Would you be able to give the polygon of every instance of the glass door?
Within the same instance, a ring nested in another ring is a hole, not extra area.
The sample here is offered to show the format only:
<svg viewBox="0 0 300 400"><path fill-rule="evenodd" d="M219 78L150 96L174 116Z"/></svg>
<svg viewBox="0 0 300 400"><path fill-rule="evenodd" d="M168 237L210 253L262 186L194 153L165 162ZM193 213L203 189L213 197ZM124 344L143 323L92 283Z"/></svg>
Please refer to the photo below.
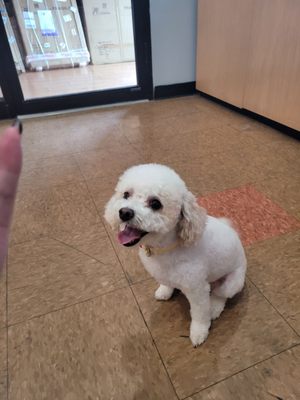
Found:
<svg viewBox="0 0 300 400"><path fill-rule="evenodd" d="M0 119L4 118L3 119L8 117L9 116L8 107L3 95L2 90L0 85Z"/></svg>
<svg viewBox="0 0 300 400"><path fill-rule="evenodd" d="M41 112L148 98L152 98L152 79L149 13L149 1L139 0L18 0L9 1L0 0L1 19L0 24L0 60L0 77L5 99L9 103L10 114L17 114ZM13 82L7 99L7 82Z"/></svg>

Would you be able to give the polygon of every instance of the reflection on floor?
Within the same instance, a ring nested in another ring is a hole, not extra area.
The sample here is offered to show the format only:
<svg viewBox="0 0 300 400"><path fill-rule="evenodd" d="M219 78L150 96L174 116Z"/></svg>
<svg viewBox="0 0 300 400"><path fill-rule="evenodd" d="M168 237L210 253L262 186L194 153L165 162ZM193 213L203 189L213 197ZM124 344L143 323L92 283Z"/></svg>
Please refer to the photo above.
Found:
<svg viewBox="0 0 300 400"><path fill-rule="evenodd" d="M194 399L300 399L300 302L299 281L300 243L299 142L263 125L196 96L23 121L24 166L17 203L6 272L0 281L0 394L1 399L38 399ZM246 286L242 294L232 301L219 319L214 322L208 340L195 350L187 337L189 329L189 306L180 293L168 302L156 302L153 296L157 284L146 274L137 257L136 250L121 248L102 219L103 207L112 192L119 174L128 166L145 162L158 162L168 164L179 172L200 201L212 214L230 216L238 226L245 244L249 266Z"/></svg>
<svg viewBox="0 0 300 400"><path fill-rule="evenodd" d="M126 62L122 63L99 65L90 65L85 67L75 68L57 69L40 72L27 72L19 75L21 85L25 99L45 97L75 93L81 93L90 91L112 89L129 86L133 86L137 84L135 62Z"/></svg>

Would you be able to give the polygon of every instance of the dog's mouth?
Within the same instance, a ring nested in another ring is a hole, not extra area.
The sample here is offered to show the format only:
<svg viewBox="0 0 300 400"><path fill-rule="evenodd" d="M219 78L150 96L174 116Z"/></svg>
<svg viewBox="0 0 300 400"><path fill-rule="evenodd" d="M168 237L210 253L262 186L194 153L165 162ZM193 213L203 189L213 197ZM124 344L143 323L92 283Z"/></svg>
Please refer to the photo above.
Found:
<svg viewBox="0 0 300 400"><path fill-rule="evenodd" d="M118 233L118 239L119 243L123 245L128 247L136 245L148 232L139 229L128 225L126 225L125 228Z"/></svg>

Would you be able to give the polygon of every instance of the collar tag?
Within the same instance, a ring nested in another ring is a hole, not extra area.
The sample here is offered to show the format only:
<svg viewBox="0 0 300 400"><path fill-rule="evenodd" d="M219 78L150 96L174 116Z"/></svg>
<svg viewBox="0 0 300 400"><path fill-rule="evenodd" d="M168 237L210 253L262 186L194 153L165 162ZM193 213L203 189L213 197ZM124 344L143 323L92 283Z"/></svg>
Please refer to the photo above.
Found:
<svg viewBox="0 0 300 400"><path fill-rule="evenodd" d="M141 248L145 251L145 255L148 257L150 257L154 255L161 255L176 249L179 245L179 243L178 241L174 243L171 246L163 248L154 248L148 245L140 245Z"/></svg>
<svg viewBox="0 0 300 400"><path fill-rule="evenodd" d="M152 252L151 247L147 246L146 245L144 249L147 257L151 257L152 256Z"/></svg>

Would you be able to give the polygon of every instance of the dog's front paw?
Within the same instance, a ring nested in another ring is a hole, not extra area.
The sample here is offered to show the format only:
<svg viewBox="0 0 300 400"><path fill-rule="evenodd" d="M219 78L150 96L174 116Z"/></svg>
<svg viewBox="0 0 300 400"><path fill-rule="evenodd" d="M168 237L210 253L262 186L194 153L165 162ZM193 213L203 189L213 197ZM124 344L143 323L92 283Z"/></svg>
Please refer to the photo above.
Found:
<svg viewBox="0 0 300 400"><path fill-rule="evenodd" d="M210 326L199 322L198 321L194 321L192 320L190 328L190 339L194 347L196 347L200 345L205 341L208 336Z"/></svg>
<svg viewBox="0 0 300 400"><path fill-rule="evenodd" d="M173 293L174 289L164 285L160 285L158 289L155 292L155 299L158 300L169 300L171 297Z"/></svg>

